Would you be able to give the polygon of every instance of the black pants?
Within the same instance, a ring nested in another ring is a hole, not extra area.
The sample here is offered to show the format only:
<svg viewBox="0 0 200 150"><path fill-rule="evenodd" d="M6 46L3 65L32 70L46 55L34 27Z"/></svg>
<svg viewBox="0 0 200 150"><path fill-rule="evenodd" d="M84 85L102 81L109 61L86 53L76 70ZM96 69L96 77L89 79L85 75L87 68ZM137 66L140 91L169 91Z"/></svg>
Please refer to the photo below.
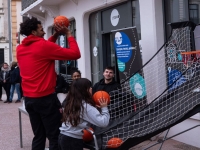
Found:
<svg viewBox="0 0 200 150"><path fill-rule="evenodd" d="M59 136L59 142L58 140L59 144L59 150L83 150L83 141L82 139L78 139L74 138L61 134Z"/></svg>
<svg viewBox="0 0 200 150"><path fill-rule="evenodd" d="M3 87L6 93L7 99L8 101L10 97L10 92L11 84L9 83L1 83L0 88L0 98L2 98L2 87Z"/></svg>
<svg viewBox="0 0 200 150"><path fill-rule="evenodd" d="M32 150L44 150L45 148L46 136L49 140L49 150L58 150L58 144L59 128L61 125L61 114L59 110L61 107L61 105L58 99L56 94L50 94L50 95L38 98L33 98L25 97L25 107L27 111L29 114L31 124L34 135L34 137L32 143Z"/></svg>

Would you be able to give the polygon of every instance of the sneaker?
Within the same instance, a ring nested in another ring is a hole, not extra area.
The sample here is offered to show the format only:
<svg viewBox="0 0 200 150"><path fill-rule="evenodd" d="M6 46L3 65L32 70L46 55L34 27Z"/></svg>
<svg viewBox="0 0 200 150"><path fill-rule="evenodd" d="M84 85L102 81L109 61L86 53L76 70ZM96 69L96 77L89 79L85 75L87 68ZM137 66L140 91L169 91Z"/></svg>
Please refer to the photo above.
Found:
<svg viewBox="0 0 200 150"><path fill-rule="evenodd" d="M3 103L9 103L9 101L7 100Z"/></svg>
<svg viewBox="0 0 200 150"><path fill-rule="evenodd" d="M14 102L16 103L20 103L22 101L18 100L16 101Z"/></svg>

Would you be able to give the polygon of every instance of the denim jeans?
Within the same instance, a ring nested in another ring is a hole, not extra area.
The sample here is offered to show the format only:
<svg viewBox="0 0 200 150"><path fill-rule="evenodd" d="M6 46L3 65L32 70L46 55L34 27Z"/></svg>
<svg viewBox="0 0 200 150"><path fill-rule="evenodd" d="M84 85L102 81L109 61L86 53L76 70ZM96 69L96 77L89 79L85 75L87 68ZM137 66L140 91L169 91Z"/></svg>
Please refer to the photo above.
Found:
<svg viewBox="0 0 200 150"><path fill-rule="evenodd" d="M21 100L21 96L20 87L20 83L14 83L16 84L11 84L10 92L10 96L9 101L12 101L14 92L16 88L17 96L18 94L18 99L16 100Z"/></svg>
<svg viewBox="0 0 200 150"><path fill-rule="evenodd" d="M82 139L78 139L71 137L61 134L60 133L58 142L59 144L59 150L83 150L83 141Z"/></svg>

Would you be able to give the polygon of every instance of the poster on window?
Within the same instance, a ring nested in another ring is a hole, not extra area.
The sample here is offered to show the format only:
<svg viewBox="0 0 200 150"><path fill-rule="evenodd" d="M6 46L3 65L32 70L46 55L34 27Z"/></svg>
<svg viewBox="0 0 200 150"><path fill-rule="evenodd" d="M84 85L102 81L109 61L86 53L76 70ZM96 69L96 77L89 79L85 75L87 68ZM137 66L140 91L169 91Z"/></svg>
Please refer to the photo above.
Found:
<svg viewBox="0 0 200 150"><path fill-rule="evenodd" d="M136 27L130 27L132 28L128 28L116 30L112 32L112 36L114 40L114 48L116 53L118 69L119 71L120 83L121 83L131 76L142 68L142 62L139 44L138 36L137 32Z"/></svg>

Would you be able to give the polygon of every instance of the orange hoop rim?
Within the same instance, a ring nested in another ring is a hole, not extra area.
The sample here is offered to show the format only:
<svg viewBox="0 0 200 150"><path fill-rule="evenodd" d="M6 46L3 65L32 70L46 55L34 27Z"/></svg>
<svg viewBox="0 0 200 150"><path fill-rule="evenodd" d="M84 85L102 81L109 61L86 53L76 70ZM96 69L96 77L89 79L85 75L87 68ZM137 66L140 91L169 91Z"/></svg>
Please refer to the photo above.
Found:
<svg viewBox="0 0 200 150"><path fill-rule="evenodd" d="M200 54L200 50L196 50L198 51L194 51L182 52L180 53L183 55L196 54Z"/></svg>

